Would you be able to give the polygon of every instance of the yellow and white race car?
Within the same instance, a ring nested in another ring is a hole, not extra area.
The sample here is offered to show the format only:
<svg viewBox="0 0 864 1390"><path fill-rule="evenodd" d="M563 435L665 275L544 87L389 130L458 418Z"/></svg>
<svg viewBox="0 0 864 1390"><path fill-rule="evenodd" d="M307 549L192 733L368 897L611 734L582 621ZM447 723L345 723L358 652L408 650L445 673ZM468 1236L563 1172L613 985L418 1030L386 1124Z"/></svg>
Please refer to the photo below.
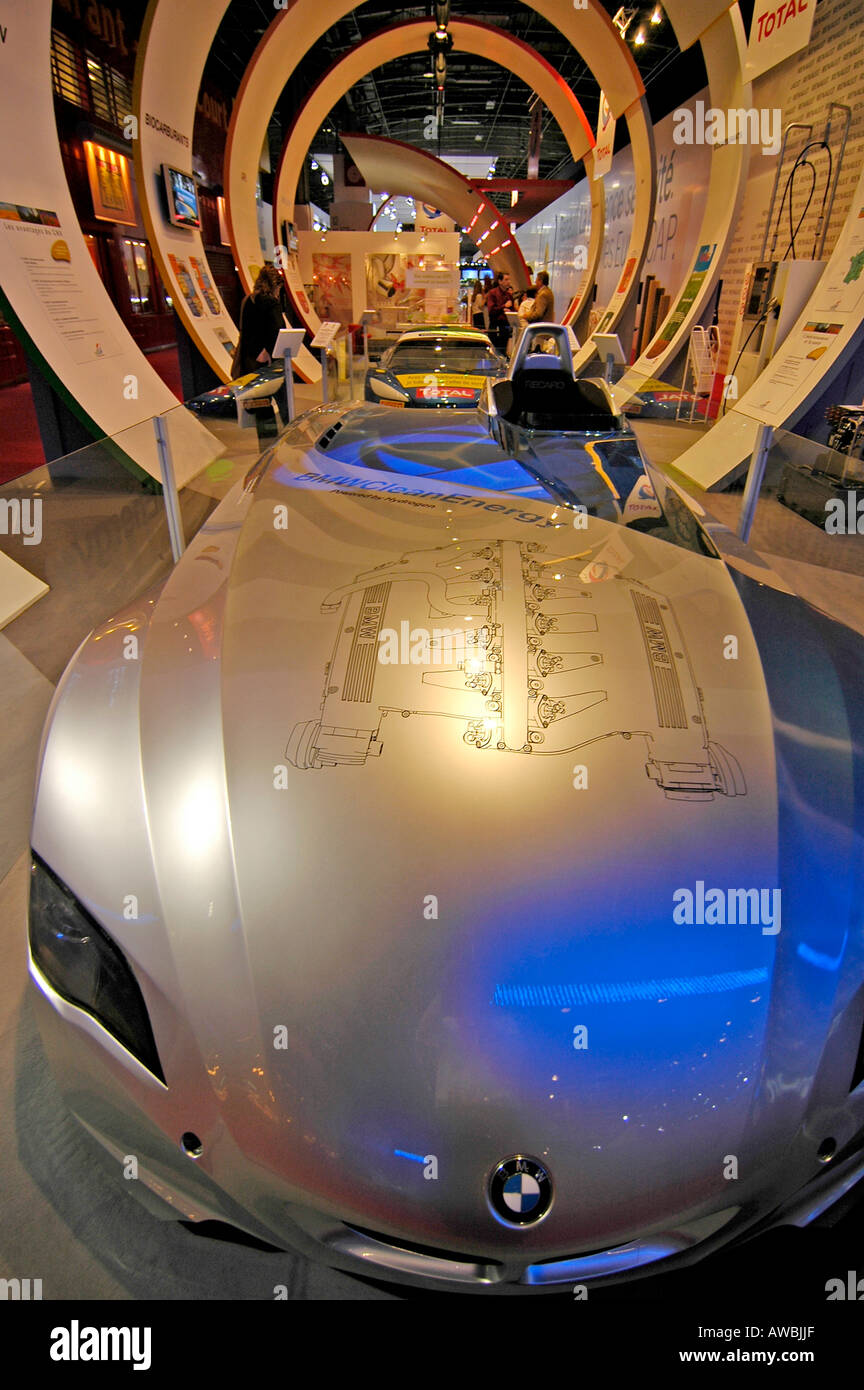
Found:
<svg viewBox="0 0 864 1390"><path fill-rule="evenodd" d="M407 332L384 354L379 365L366 372L365 400L396 407L447 408L476 408L489 378L500 378L506 371L506 364L496 351L487 335L479 330L434 328Z"/></svg>

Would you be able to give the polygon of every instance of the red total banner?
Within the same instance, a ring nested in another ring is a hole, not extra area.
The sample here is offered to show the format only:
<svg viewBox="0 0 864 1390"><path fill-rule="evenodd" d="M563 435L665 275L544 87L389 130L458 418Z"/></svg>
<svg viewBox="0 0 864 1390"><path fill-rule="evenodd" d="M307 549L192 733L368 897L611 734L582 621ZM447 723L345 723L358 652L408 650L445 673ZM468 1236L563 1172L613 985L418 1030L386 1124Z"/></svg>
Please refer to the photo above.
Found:
<svg viewBox="0 0 864 1390"><path fill-rule="evenodd" d="M749 38L745 71L745 78L751 81L809 44L817 0L756 0Z"/></svg>

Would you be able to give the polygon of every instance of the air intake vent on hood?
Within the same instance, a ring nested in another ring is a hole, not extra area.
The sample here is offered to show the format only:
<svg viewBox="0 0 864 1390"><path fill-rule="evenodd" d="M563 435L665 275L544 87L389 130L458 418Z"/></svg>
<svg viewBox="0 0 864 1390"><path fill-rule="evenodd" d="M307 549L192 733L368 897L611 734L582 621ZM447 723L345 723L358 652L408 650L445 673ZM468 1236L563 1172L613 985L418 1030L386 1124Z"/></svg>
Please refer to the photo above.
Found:
<svg viewBox="0 0 864 1390"><path fill-rule="evenodd" d="M336 422L326 431L322 435L317 442L317 448L322 451L326 451L335 436L342 427L343 422L341 419Z"/></svg>

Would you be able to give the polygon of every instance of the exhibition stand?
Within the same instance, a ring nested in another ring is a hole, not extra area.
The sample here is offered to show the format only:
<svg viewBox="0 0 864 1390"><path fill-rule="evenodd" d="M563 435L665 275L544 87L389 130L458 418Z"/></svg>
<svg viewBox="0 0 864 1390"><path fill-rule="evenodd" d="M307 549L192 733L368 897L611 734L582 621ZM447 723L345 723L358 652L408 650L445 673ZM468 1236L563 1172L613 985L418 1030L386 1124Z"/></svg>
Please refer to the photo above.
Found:
<svg viewBox="0 0 864 1390"><path fill-rule="evenodd" d="M257 215L254 200L254 166L266 132L268 114L274 107L287 77L303 54L349 6L313 5L300 0L268 27L247 70L233 109L227 151L230 232L241 277L257 243ZM612 114L625 117L637 158L636 207L627 260L628 269L607 309L613 326L635 298L641 266L651 228L656 187L652 132L639 71L604 9L594 0L574 13L548 0L531 5L576 47L606 95ZM526 46L490 26L454 19L448 29L459 47L519 72L539 92L570 142L568 114L561 111L561 95L567 90L558 73ZM583 334L580 323L586 319L603 240L604 200L602 179L592 180L592 226L587 264L576 298L564 318ZM386 61L390 32L373 37L376 62ZM429 24L420 23L416 50L394 48L392 56L425 49ZM590 178L593 171L593 137L589 130L586 150L573 158L583 158ZM328 76L329 110L335 99L331 72ZM545 81L536 64L549 69ZM290 220L277 211L277 224ZM285 275L291 287L291 268ZM479 40L470 30L481 31ZM293 185L288 195L293 203Z"/></svg>

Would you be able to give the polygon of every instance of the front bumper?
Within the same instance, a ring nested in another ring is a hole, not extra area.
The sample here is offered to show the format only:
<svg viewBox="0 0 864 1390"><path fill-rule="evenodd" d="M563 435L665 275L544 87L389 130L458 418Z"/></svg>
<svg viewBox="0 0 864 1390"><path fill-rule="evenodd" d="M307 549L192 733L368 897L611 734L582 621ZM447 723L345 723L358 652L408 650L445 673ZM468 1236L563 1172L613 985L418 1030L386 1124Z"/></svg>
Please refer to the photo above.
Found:
<svg viewBox="0 0 864 1390"><path fill-rule="evenodd" d="M118 1179L132 1155L137 1160L137 1181L123 1184L159 1219L225 1223L270 1245L297 1251L349 1273L371 1275L414 1286L468 1292L508 1293L561 1290L566 1285L623 1282L692 1264L721 1248L783 1225L806 1226L839 1200L864 1176L864 1129L846 1149L787 1200L766 1213L765 1204L726 1208L612 1248L583 1252L569 1258L526 1263L525 1257L486 1258L426 1247L362 1227L307 1207L299 1193L278 1189L272 1177L246 1161L227 1133L219 1137L220 1162L212 1174L184 1149L180 1136L196 1127L196 1116L177 1106L176 1098L91 1017L58 996L31 960L30 969L37 1018L48 1058L70 1110L97 1142L110 1170Z"/></svg>

